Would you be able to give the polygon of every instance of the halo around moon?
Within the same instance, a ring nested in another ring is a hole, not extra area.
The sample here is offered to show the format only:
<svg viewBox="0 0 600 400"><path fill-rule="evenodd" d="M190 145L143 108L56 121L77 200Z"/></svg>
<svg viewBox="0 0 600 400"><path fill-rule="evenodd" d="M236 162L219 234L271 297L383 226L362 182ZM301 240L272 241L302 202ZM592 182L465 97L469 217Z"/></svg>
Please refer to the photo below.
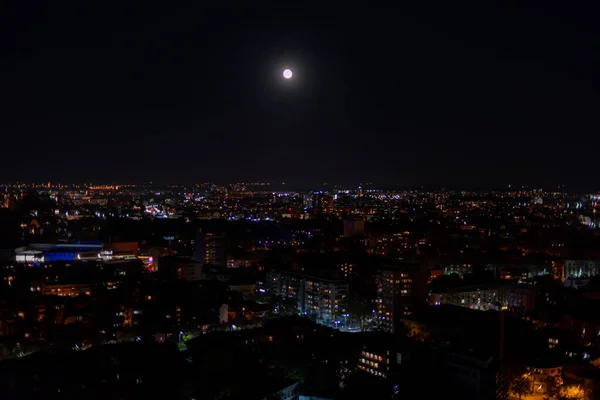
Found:
<svg viewBox="0 0 600 400"><path fill-rule="evenodd" d="M289 79L292 78L293 74L293 72L289 69L285 69L283 72L283 76L285 79Z"/></svg>

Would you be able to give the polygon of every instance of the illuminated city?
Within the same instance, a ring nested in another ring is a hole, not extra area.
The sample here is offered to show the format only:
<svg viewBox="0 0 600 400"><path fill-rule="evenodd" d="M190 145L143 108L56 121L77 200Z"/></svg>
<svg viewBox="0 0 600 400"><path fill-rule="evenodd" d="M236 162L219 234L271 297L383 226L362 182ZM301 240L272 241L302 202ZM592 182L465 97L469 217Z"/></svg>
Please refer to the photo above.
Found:
<svg viewBox="0 0 600 400"><path fill-rule="evenodd" d="M187 186L56 184L41 184L5 184L0 187L4 222L1 279L4 297L0 323L2 337L17 341L4 347L3 359L28 357L47 352L49 347L73 351L126 343L171 343L191 358L205 356L202 349L214 340L231 340L244 351L256 351L264 345L292 339L293 347L335 336L335 343L319 351L320 362L335 364L323 370L337 386L345 384L339 368L351 375L353 368L382 381L400 382L419 368L433 368L422 357L444 343L450 343L447 374L477 371L484 380L500 374L499 359L511 359L534 395L550 392L545 375L558 376L555 371L572 371L572 382L585 382L589 373L582 363L594 365L599 326L592 317L600 280L600 239L596 232L598 195L527 188L481 191L378 189L369 184L304 191L289 190L281 183L196 184ZM315 364L284 347L286 362ZM259 359L277 366L275 355L265 352ZM537 365L552 366L548 373Z"/></svg>
<svg viewBox="0 0 600 400"><path fill-rule="evenodd" d="M0 12L0 293L0 400L397 400L420 399L503 400L600 400L600 184L595 149L600 147L599 13L591 3L513 2L395 2L390 4L159 2L12 2Z"/></svg>

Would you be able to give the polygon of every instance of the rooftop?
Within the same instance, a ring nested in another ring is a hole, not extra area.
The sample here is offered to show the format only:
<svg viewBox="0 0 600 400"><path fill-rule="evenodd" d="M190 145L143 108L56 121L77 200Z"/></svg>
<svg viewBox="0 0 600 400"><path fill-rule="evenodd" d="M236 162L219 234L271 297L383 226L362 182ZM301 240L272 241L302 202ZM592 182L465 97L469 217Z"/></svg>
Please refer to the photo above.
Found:
<svg viewBox="0 0 600 400"><path fill-rule="evenodd" d="M89 251L94 250L101 251L104 245L100 243L29 243L31 244L15 249L15 253L20 254L38 254L51 251L64 252Z"/></svg>

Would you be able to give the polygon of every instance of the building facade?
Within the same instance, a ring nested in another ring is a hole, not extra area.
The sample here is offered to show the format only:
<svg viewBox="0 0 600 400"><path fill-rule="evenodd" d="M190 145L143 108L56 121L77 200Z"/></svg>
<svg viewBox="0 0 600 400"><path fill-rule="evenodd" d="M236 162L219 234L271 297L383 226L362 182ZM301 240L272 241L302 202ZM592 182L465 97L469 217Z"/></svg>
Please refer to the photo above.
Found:
<svg viewBox="0 0 600 400"><path fill-rule="evenodd" d="M456 288L446 291L438 293L429 293L429 304L434 306L445 305L451 305L459 307L466 307L475 310L485 311L490 310L499 310L508 305L507 298L508 288L500 286L492 287L468 287Z"/></svg>
<svg viewBox="0 0 600 400"><path fill-rule="evenodd" d="M564 279L587 277L595 276L599 274L600 270L600 260L564 260Z"/></svg>
<svg viewBox="0 0 600 400"><path fill-rule="evenodd" d="M392 266L380 268L377 277L377 301L376 313L381 325L382 329L387 332L393 333L397 331L400 319L408 315L412 314L418 294L416 288L419 278L419 269L418 265L409 265L398 267Z"/></svg>
<svg viewBox="0 0 600 400"><path fill-rule="evenodd" d="M47 262L68 261L99 260L104 246L100 243L35 243L27 246L15 249L15 260L17 263L32 264L37 264Z"/></svg>
<svg viewBox="0 0 600 400"><path fill-rule="evenodd" d="M295 272L285 271L277 271L271 270L267 276L267 282L268 290L273 294L285 298L296 299L298 306L298 311L304 315L308 315L315 318L317 322L325 325L337 327L341 325L346 314L347 297L349 289L349 284L344 281L312 276Z"/></svg>
<svg viewBox="0 0 600 400"><path fill-rule="evenodd" d="M224 234L221 235L213 233L205 233L200 231L196 233L196 238L194 242L195 248L195 262L214 265L227 265L226 239Z"/></svg>

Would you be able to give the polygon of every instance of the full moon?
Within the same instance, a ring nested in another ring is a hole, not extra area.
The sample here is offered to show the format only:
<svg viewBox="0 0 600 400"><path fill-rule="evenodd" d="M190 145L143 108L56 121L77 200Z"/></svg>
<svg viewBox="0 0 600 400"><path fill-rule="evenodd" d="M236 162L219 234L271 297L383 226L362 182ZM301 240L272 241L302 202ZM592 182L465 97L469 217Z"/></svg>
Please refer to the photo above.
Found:
<svg viewBox="0 0 600 400"><path fill-rule="evenodd" d="M292 71L289 69L285 69L283 72L283 77L286 79L290 79L293 75Z"/></svg>

